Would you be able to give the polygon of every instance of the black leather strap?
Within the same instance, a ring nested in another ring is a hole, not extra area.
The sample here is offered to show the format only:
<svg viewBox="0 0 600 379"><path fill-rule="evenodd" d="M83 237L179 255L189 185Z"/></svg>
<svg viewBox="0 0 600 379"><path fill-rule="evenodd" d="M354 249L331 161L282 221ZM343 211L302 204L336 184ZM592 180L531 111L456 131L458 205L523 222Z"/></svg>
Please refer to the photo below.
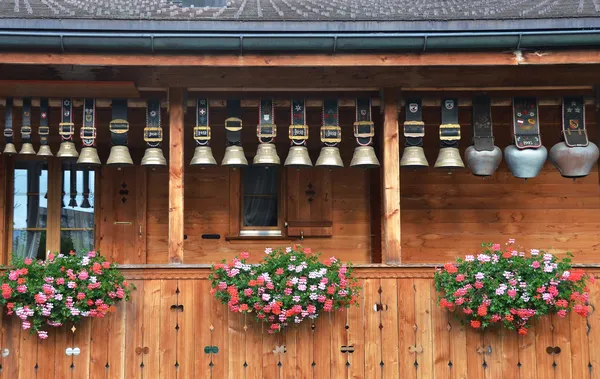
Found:
<svg viewBox="0 0 600 379"><path fill-rule="evenodd" d="M147 143L148 147L157 148L161 145L163 137L161 125L161 117L160 100L156 99L147 99L146 120L146 126L144 130L144 141Z"/></svg>
<svg viewBox="0 0 600 379"><path fill-rule="evenodd" d="M257 135L260 143L268 143L273 142L276 136L277 130L274 118L274 105L272 99L261 99L259 107L259 123L257 127Z"/></svg>
<svg viewBox="0 0 600 379"><path fill-rule="evenodd" d="M227 146L236 145L241 145L242 120L241 117L241 100L227 100L227 109L228 117L225 121L226 136Z"/></svg>
<svg viewBox="0 0 600 379"><path fill-rule="evenodd" d="M516 146L520 149L531 148L538 148L542 145L539 124L537 98L513 98L513 132Z"/></svg>
<svg viewBox="0 0 600 379"><path fill-rule="evenodd" d="M61 102L61 122L59 126L59 133L61 136L62 141L71 141L73 137L74 131L74 126L72 116L72 99L68 98L63 98Z"/></svg>
<svg viewBox="0 0 600 379"><path fill-rule="evenodd" d="M422 117L421 99L418 98L406 99L405 120L403 130L405 138L405 147L423 147L423 139L425 134L424 123Z"/></svg>
<svg viewBox="0 0 600 379"><path fill-rule="evenodd" d="M129 123L127 120L128 106L127 99L112 99L112 120L110 123L111 139L113 146L127 146L128 142L128 137Z"/></svg>
<svg viewBox="0 0 600 379"><path fill-rule="evenodd" d="M309 130L306 124L306 114L305 99L292 99L291 104L291 120L292 122L289 128L289 138L291 142L291 145L298 146L306 146Z"/></svg>
<svg viewBox="0 0 600 379"><path fill-rule="evenodd" d="M21 143L31 143L32 140L31 137L32 130L31 125L31 98L23 98L22 111L22 115L21 138Z"/></svg>
<svg viewBox="0 0 600 379"><path fill-rule="evenodd" d="M473 99L473 112L472 116L473 120L473 141L475 150L480 151L490 151L494 150L494 142L492 122L491 111L491 102L489 96L478 96Z"/></svg>
<svg viewBox="0 0 600 379"><path fill-rule="evenodd" d="M206 146L210 145L211 133L211 129L209 125L209 100L205 98L197 98L196 105L196 126L194 129L194 138L197 145L202 146Z"/></svg>
<svg viewBox="0 0 600 379"><path fill-rule="evenodd" d="M359 146L367 146L372 144L374 135L374 124L372 121L372 111L370 98L356 98L356 121L354 124L354 135Z"/></svg>
<svg viewBox="0 0 600 379"><path fill-rule="evenodd" d="M96 144L96 134L97 132L95 124L95 99L91 98L86 98L88 99L84 99L83 122L83 126L80 132L80 136L84 147L94 147Z"/></svg>
<svg viewBox="0 0 600 379"><path fill-rule="evenodd" d="M321 129L321 140L324 145L333 147L338 145L341 141L341 129L339 125L339 116L338 99L325 99L323 102L323 114L322 112L323 121Z"/></svg>
<svg viewBox="0 0 600 379"><path fill-rule="evenodd" d="M13 143L13 98L7 96L6 100L5 113L5 127L4 131L5 143Z"/></svg>
<svg viewBox="0 0 600 379"><path fill-rule="evenodd" d="M48 117L49 109L49 102L48 98L41 98L40 101L40 124L38 129L38 133L40 138L40 145L48 145L49 127L49 121Z"/></svg>
<svg viewBox="0 0 600 379"><path fill-rule="evenodd" d="M585 125L585 105L583 97L564 97L562 104L562 130L563 136L566 144L570 147L586 147L589 143L587 132Z"/></svg>
<svg viewBox="0 0 600 379"><path fill-rule="evenodd" d="M458 123L458 102L454 99L444 99L442 102L442 107L441 115L442 123L440 126L440 148L446 148L450 147L454 148L458 148L460 139L460 126Z"/></svg>

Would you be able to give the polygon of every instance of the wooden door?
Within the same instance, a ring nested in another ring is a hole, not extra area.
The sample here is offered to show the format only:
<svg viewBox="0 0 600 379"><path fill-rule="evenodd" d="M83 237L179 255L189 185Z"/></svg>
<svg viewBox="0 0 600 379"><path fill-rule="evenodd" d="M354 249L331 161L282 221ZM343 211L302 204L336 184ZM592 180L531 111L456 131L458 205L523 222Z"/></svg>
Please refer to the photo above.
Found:
<svg viewBox="0 0 600 379"><path fill-rule="evenodd" d="M332 236L332 207L333 201L332 197L331 174L330 170L322 168L315 168L306 170L288 169L287 176L287 236L321 237Z"/></svg>
<svg viewBox="0 0 600 379"><path fill-rule="evenodd" d="M101 176L100 216L99 245L101 253L112 261L123 264L139 264L146 263L146 223L147 169L143 167L129 167L120 169L109 167L102 167Z"/></svg>

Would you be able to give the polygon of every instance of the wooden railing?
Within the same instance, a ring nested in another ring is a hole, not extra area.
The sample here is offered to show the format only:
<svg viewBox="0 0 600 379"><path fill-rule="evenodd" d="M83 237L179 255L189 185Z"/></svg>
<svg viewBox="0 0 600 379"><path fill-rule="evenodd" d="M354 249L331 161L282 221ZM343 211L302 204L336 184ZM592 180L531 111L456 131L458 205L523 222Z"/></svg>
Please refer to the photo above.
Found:
<svg viewBox="0 0 600 379"><path fill-rule="evenodd" d="M155 269L125 269L137 288L132 299L107 318L83 322L73 331L66 328L51 331L49 339L42 341L19 328L18 318L4 316L0 336L2 357L0 375L1 379L30 378L80 379L115 378L315 378L537 378L600 378L600 311L600 291L595 284L591 293L592 312L586 319L575 315L566 318L550 317L538 321L525 337L502 329L480 333L462 325L460 321L436 305L431 269L361 268L356 271L363 289L359 305L346 311L325 314L313 324L305 323L280 334L270 335L252 317L233 314L210 296L206 269ZM79 355L66 355L67 348L79 348Z"/></svg>

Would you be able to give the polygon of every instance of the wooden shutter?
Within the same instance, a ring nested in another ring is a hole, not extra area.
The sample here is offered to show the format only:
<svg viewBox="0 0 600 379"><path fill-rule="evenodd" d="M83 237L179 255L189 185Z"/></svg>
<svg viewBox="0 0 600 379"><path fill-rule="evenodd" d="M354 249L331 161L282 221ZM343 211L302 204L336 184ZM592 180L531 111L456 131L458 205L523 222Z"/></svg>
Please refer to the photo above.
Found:
<svg viewBox="0 0 600 379"><path fill-rule="evenodd" d="M326 237L332 235L332 206L333 202L332 195L331 174L330 170L322 168L318 168L299 170L290 168L287 172L287 197L286 201L287 211L287 235L294 237L304 236L305 237Z"/></svg>

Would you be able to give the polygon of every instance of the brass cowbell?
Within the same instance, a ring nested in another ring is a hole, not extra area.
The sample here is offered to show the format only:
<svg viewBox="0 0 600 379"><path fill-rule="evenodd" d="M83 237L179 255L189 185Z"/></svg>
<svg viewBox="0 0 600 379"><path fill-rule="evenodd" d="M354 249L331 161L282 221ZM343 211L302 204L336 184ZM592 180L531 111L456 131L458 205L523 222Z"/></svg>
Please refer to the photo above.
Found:
<svg viewBox="0 0 600 379"><path fill-rule="evenodd" d="M272 166L276 166L280 164L280 159L277 153L275 145L272 143L259 143L256 154L253 160L253 165L267 167Z"/></svg>
<svg viewBox="0 0 600 379"><path fill-rule="evenodd" d="M36 153L33 147L32 143L23 143L21 150L19 152L20 155L35 155Z"/></svg>
<svg viewBox="0 0 600 379"><path fill-rule="evenodd" d="M320 154L316 162L315 167L337 168L341 168L345 166L341 158L339 148L330 146L323 146L321 149Z"/></svg>
<svg viewBox="0 0 600 379"><path fill-rule="evenodd" d="M429 164L425 156L423 147L419 146L408 146L404 148L404 150L400 162L400 166L403 167L416 169L429 167Z"/></svg>
<svg viewBox="0 0 600 379"><path fill-rule="evenodd" d="M77 165L85 165L90 167L97 166L101 166L101 161L98 155L96 147L83 147L77 161Z"/></svg>
<svg viewBox="0 0 600 379"><path fill-rule="evenodd" d="M52 157L53 155L53 154L49 145L40 145L40 148L37 154L37 156L44 157Z"/></svg>
<svg viewBox="0 0 600 379"><path fill-rule="evenodd" d="M115 145L117 146L112 146L107 163L108 166L122 167L126 166L133 165L133 163L128 147L120 145Z"/></svg>
<svg viewBox="0 0 600 379"><path fill-rule="evenodd" d="M61 159L71 159L78 158L79 155L73 142L63 141L60 145L59 151L57 153L57 157Z"/></svg>
<svg viewBox="0 0 600 379"><path fill-rule="evenodd" d="M243 167L248 165L248 162L245 156L243 148L240 146L235 145L231 145L226 147L225 154L222 162L222 166L230 167L235 168Z"/></svg>
<svg viewBox="0 0 600 379"><path fill-rule="evenodd" d="M309 155L308 150L306 146L291 146L287 157L283 166L297 168L312 167L313 165Z"/></svg>
<svg viewBox="0 0 600 379"><path fill-rule="evenodd" d="M14 144L15 143L6 143L3 153L4 154L9 155L13 155L17 154L16 148Z"/></svg>
<svg viewBox="0 0 600 379"><path fill-rule="evenodd" d="M208 166L216 166L217 163L212 153L211 147L207 145L200 145L195 148L194 154L192 159L190 165L195 166L207 167Z"/></svg>
<svg viewBox="0 0 600 379"><path fill-rule="evenodd" d="M351 159L350 167L362 168L367 169L380 167L379 161L372 146L359 146L355 148L352 160Z"/></svg>
<svg viewBox="0 0 600 379"><path fill-rule="evenodd" d="M166 166L167 162L164 156L162 149L158 148L147 148L141 162L141 166L153 167L157 167Z"/></svg>
<svg viewBox="0 0 600 379"><path fill-rule="evenodd" d="M454 169L463 168L465 167L459 152L458 148L450 147L441 148L434 166L435 168Z"/></svg>

